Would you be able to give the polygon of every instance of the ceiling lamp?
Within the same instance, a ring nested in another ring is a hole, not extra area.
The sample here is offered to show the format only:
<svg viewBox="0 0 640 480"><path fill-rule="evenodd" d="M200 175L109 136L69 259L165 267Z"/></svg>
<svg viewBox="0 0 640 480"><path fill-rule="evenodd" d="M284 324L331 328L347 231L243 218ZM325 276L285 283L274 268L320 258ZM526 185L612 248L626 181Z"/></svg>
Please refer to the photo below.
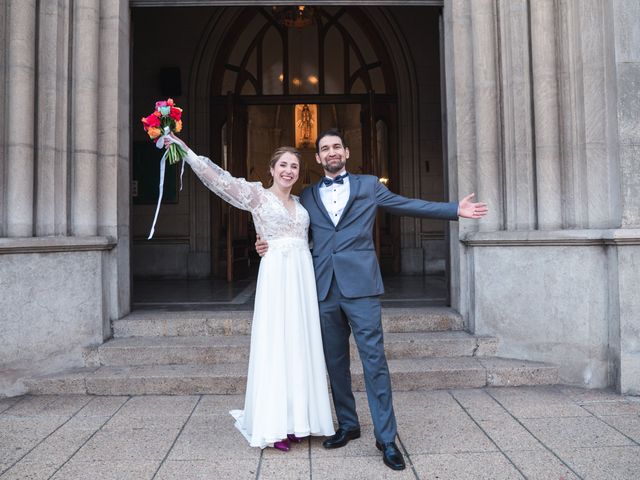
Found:
<svg viewBox="0 0 640 480"><path fill-rule="evenodd" d="M302 28L311 25L314 21L314 8L301 5L299 6L272 6L272 13L277 22L287 28Z"/></svg>

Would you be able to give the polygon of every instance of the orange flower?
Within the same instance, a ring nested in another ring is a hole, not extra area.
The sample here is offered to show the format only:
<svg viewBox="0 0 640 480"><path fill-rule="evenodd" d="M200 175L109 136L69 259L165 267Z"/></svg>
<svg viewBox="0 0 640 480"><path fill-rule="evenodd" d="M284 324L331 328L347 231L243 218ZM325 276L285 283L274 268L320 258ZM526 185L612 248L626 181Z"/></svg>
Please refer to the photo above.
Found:
<svg viewBox="0 0 640 480"><path fill-rule="evenodd" d="M162 133L160 129L155 127L150 127L147 132L150 138L153 139L158 138L161 134Z"/></svg>
<svg viewBox="0 0 640 480"><path fill-rule="evenodd" d="M176 122L175 131L179 133L182 129L182 122L181 120L177 120Z"/></svg>

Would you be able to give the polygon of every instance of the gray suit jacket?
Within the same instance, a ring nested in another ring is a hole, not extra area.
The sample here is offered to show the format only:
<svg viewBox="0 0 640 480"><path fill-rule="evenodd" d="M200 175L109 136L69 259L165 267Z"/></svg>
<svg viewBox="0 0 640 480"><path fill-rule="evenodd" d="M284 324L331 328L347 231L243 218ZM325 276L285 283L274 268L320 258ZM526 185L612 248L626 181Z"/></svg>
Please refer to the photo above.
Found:
<svg viewBox="0 0 640 480"><path fill-rule="evenodd" d="M348 298L356 298L383 294L384 289L374 246L373 229L377 208L381 207L393 214L451 220L457 220L458 203L431 202L417 199L410 199L390 192L375 176L349 174L350 195L337 227L333 224L320 198L319 189L320 183L306 188L300 196L302 205L307 209L310 217L310 227L313 244L312 252L319 300L325 300L334 274L339 288L343 295Z"/></svg>

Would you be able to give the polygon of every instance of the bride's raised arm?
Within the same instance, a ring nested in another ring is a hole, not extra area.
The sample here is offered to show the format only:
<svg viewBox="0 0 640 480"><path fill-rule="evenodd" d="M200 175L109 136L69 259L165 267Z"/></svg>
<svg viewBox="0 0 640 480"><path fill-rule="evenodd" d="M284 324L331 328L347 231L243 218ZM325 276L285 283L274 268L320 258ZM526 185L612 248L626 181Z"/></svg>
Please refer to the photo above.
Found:
<svg viewBox="0 0 640 480"><path fill-rule="evenodd" d="M249 182L242 178L233 177L229 172L221 168L206 157L197 155L179 139L172 135L173 141L180 144L187 153L185 160L207 188L208 188L221 198L235 207L248 211L252 211L258 207L262 202L264 193L264 189L259 182Z"/></svg>

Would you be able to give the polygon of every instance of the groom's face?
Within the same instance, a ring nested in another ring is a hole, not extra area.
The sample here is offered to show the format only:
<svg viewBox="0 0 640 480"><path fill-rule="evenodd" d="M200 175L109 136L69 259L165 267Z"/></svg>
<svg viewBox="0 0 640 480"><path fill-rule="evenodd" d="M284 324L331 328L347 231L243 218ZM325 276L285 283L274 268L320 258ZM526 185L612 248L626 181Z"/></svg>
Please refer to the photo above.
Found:
<svg viewBox="0 0 640 480"><path fill-rule="evenodd" d="M316 162L321 165L326 172L330 174L337 174L344 170L346 163L346 161L349 157L349 149L343 146L341 139L337 136L325 136L319 141L318 148L318 153L316 153Z"/></svg>

